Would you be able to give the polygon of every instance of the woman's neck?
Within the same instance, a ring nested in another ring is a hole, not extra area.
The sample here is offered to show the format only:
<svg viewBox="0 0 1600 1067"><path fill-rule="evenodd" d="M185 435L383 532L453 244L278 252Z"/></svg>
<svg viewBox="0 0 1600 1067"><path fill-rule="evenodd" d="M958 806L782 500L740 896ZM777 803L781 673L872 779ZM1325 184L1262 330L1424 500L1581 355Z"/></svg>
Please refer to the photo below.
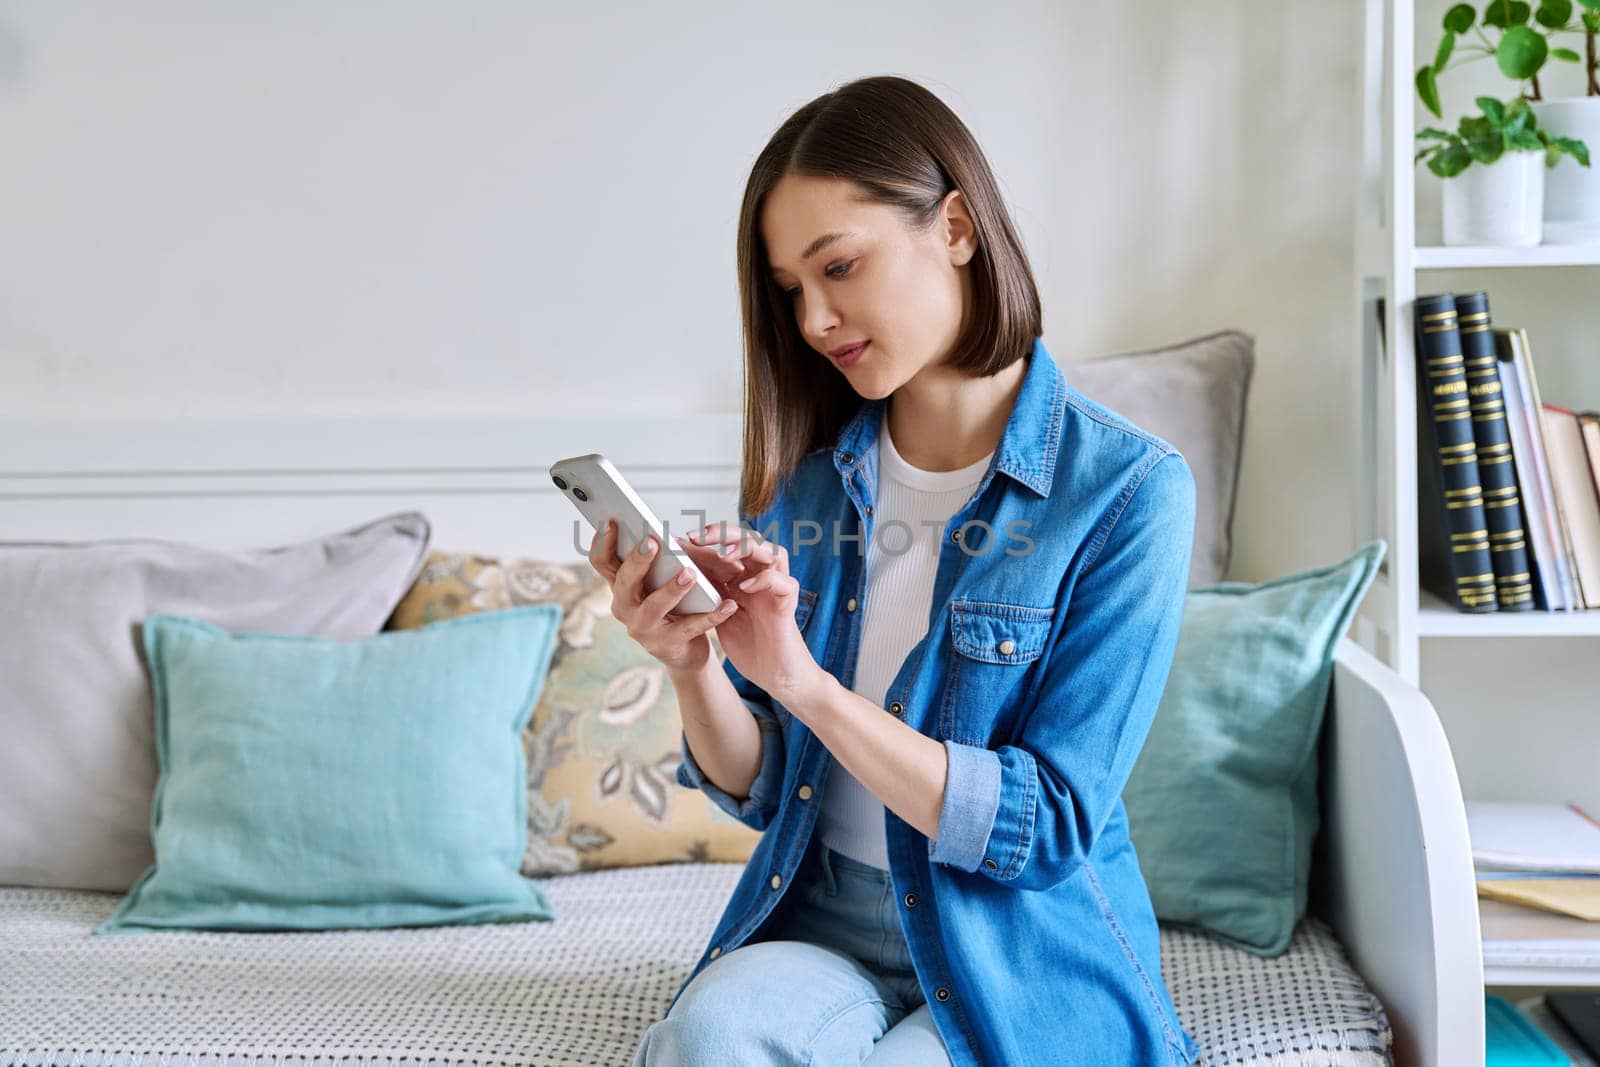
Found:
<svg viewBox="0 0 1600 1067"><path fill-rule="evenodd" d="M936 472L958 470L994 451L1003 435L1026 370L1026 358L1017 361L993 375L977 379L965 377L947 368L928 367L890 396L887 418L894 446L906 462L919 469Z"/></svg>

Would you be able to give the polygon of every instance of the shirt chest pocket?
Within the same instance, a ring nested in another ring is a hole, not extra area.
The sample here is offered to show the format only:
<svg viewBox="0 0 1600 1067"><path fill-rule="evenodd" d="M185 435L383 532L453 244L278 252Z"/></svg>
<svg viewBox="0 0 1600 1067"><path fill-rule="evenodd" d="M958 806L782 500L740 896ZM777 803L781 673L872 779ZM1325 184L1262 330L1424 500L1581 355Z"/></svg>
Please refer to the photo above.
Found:
<svg viewBox="0 0 1600 1067"><path fill-rule="evenodd" d="M993 737L1006 735L1021 710L1018 705L1026 688L1024 682L1039 666L1049 636L1055 608L972 600L956 600L951 603L950 621L952 645L948 677L940 718L940 736L961 743L987 746Z"/></svg>

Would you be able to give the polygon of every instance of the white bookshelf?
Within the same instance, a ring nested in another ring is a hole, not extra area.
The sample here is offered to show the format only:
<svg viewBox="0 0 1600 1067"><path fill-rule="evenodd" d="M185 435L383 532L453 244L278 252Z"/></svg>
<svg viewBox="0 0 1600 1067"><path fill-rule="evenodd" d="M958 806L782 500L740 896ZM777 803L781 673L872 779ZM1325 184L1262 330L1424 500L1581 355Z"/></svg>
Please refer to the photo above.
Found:
<svg viewBox="0 0 1600 1067"><path fill-rule="evenodd" d="M1357 544L1381 536L1389 546L1384 565L1352 629L1352 637L1425 693L1431 688L1422 670L1422 642L1433 640L1572 638L1600 637L1600 611L1466 614L1419 588L1415 364L1413 316L1419 273L1426 275L1419 291L1434 292L1450 288L1448 271L1532 271L1600 267L1600 244L1539 246L1531 248L1448 247L1437 244L1435 234L1418 234L1416 201L1419 168L1414 164L1416 40L1419 28L1429 43L1437 36L1435 25L1418 26L1414 0L1367 0L1362 6L1360 95L1361 163L1354 234L1355 302L1360 323L1361 353L1354 408L1359 446L1354 524ZM1600 986L1600 968L1485 967L1485 986ZM1386 315L1381 339L1371 313L1374 298L1385 297Z"/></svg>

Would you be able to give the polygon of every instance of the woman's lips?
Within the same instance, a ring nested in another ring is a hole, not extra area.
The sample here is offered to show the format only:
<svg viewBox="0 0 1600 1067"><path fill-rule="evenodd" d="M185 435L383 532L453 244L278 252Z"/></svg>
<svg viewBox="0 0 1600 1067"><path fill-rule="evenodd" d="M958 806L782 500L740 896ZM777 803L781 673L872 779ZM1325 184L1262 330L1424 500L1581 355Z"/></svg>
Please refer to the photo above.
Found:
<svg viewBox="0 0 1600 1067"><path fill-rule="evenodd" d="M837 357L836 361L841 368L849 366L860 360L870 344L870 342L865 342Z"/></svg>

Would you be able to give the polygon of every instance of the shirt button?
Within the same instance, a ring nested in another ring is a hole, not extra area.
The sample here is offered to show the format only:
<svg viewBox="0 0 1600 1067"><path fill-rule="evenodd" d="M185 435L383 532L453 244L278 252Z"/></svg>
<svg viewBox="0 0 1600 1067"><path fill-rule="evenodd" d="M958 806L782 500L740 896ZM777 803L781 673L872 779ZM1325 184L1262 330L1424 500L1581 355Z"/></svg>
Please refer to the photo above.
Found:
<svg viewBox="0 0 1600 1067"><path fill-rule="evenodd" d="M997 863L991 859L985 859L984 864L985 867L990 870L997 870Z"/></svg>
<svg viewBox="0 0 1600 1067"><path fill-rule="evenodd" d="M853 460L853 455L849 452L842 452L840 455L840 461L845 464L850 464Z"/></svg>
<svg viewBox="0 0 1600 1067"><path fill-rule="evenodd" d="M1009 655L1013 653L1015 649L1015 642L1009 638L1001 641L998 646L998 651L1004 655Z"/></svg>
<svg viewBox="0 0 1600 1067"><path fill-rule="evenodd" d="M905 905L909 908L914 908L917 903L917 895L913 892L908 892L904 898Z"/></svg>
<svg viewBox="0 0 1600 1067"><path fill-rule="evenodd" d="M812 787L808 785L802 785L797 789L797 794L801 800L808 800L812 797L813 793Z"/></svg>
<svg viewBox="0 0 1600 1067"><path fill-rule="evenodd" d="M936 991L936 997L940 1002L947 1001L950 997L950 990L946 987L939 987Z"/></svg>
<svg viewBox="0 0 1600 1067"><path fill-rule="evenodd" d="M781 885L781 875L775 874L771 878L770 883L771 887L775 890L779 889Z"/></svg>
<svg viewBox="0 0 1600 1067"><path fill-rule="evenodd" d="M857 606L857 602L856 598L852 597L847 600L846 607L847 611L854 612Z"/></svg>
<svg viewBox="0 0 1600 1067"><path fill-rule="evenodd" d="M894 701L890 703L888 711L897 716L903 716L904 712L904 707L900 701Z"/></svg>
<svg viewBox="0 0 1600 1067"><path fill-rule="evenodd" d="M722 950L720 946L713 948L709 953L709 959L715 959L721 954Z"/></svg>
<svg viewBox="0 0 1600 1067"><path fill-rule="evenodd" d="M951 533L951 541L959 543L962 539L962 532L959 528Z"/></svg>
<svg viewBox="0 0 1600 1067"><path fill-rule="evenodd" d="M865 509L865 514L870 518L873 514L873 506L869 505Z"/></svg>

